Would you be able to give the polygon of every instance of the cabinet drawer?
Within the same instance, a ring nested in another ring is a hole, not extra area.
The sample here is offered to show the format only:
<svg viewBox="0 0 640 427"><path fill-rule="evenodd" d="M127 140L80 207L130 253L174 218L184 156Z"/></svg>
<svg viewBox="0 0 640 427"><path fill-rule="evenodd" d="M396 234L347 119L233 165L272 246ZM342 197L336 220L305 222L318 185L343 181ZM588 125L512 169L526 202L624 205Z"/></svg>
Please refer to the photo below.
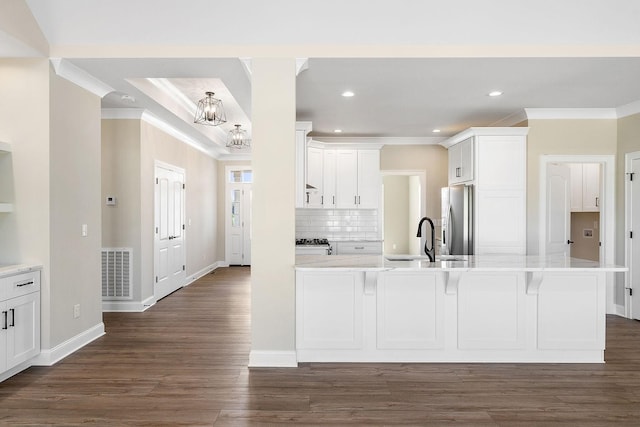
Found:
<svg viewBox="0 0 640 427"><path fill-rule="evenodd" d="M369 254L382 255L382 242L337 242L336 255L363 254Z"/></svg>
<svg viewBox="0 0 640 427"><path fill-rule="evenodd" d="M2 299L8 299L32 293L40 290L40 271L33 271L3 278L0 279L0 295L2 295Z"/></svg>

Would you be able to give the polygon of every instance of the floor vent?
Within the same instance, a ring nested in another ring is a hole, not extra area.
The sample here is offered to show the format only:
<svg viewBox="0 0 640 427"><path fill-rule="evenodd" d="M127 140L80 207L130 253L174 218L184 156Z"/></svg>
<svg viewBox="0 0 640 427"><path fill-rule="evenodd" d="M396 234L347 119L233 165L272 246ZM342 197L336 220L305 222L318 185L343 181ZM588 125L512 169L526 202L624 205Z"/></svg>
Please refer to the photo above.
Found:
<svg viewBox="0 0 640 427"><path fill-rule="evenodd" d="M132 248L102 248L102 300L120 300L132 298L131 292L132 256Z"/></svg>

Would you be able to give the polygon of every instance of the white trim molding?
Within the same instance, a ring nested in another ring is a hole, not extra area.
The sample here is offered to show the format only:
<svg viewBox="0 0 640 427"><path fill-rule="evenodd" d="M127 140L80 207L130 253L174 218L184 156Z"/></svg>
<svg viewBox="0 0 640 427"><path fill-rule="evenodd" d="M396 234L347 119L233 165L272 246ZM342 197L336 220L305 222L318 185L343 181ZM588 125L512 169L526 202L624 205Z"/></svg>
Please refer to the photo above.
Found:
<svg viewBox="0 0 640 427"><path fill-rule="evenodd" d="M103 108L101 111L101 118L109 120L112 119L134 119L141 120L145 110L141 108Z"/></svg>
<svg viewBox="0 0 640 427"><path fill-rule="evenodd" d="M252 350L250 353L249 363L248 368L273 367L289 367L294 368L298 366L297 359L297 353L294 351L262 351Z"/></svg>
<svg viewBox="0 0 640 427"><path fill-rule="evenodd" d="M340 148L371 148L378 149L385 145L437 145L448 138L444 137L359 137L351 137L311 136L313 142L325 144L335 147L340 146Z"/></svg>
<svg viewBox="0 0 640 427"><path fill-rule="evenodd" d="M109 93L115 91L115 89L63 58L50 58L50 61L57 75L63 78L102 98Z"/></svg>
<svg viewBox="0 0 640 427"><path fill-rule="evenodd" d="M156 301L155 297L152 296L142 301L102 301L102 312L143 312L155 305Z"/></svg>
<svg viewBox="0 0 640 427"><path fill-rule="evenodd" d="M45 349L41 350L41 353L32 360L32 365L41 366L52 366L69 355L80 349L105 334L104 323L100 322L100 323L58 345L51 349Z"/></svg>
<svg viewBox="0 0 640 427"><path fill-rule="evenodd" d="M548 119L552 120L563 119L618 119L617 113L615 108L524 108L525 112L528 119Z"/></svg>
<svg viewBox="0 0 640 427"><path fill-rule="evenodd" d="M529 127L471 127L441 142L440 145L446 148L448 148L455 144L474 136L524 136L528 135Z"/></svg>
<svg viewBox="0 0 640 427"><path fill-rule="evenodd" d="M640 100L621 106L616 109L617 118L622 118L640 113Z"/></svg>
<svg viewBox="0 0 640 427"><path fill-rule="evenodd" d="M223 266L221 261L218 261L214 263L187 277L185 284L185 287L196 281L202 277Z"/></svg>

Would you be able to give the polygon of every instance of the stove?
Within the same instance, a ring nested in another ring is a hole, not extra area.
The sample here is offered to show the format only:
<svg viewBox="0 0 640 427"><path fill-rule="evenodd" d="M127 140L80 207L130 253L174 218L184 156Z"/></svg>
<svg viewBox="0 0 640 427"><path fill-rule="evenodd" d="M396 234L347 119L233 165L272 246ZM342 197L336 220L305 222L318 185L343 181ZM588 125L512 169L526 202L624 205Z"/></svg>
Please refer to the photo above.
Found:
<svg viewBox="0 0 640 427"><path fill-rule="evenodd" d="M332 249L327 238L320 238L308 239L304 238L302 239L296 239L296 255L329 255L332 253Z"/></svg>

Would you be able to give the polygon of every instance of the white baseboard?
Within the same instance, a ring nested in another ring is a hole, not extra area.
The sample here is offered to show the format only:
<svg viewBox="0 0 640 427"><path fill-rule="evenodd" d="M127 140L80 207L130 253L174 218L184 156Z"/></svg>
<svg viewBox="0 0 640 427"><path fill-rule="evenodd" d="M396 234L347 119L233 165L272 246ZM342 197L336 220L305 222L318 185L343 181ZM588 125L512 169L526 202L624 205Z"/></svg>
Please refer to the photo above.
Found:
<svg viewBox="0 0 640 427"><path fill-rule="evenodd" d="M612 314L623 317L626 317L624 305L615 304L613 312L609 314Z"/></svg>
<svg viewBox="0 0 640 427"><path fill-rule="evenodd" d="M102 312L142 312L146 310L152 306L156 303L155 297L152 296L141 302L139 301L102 301Z"/></svg>
<svg viewBox="0 0 640 427"><path fill-rule="evenodd" d="M223 263L222 261L218 261L208 266L192 275L187 278L184 286L187 286L194 282L205 275L216 269L220 267L224 267Z"/></svg>
<svg viewBox="0 0 640 427"><path fill-rule="evenodd" d="M42 349L40 354L34 358L31 364L39 366L51 366L105 334L104 324L101 321L100 323L51 349Z"/></svg>
<svg viewBox="0 0 640 427"><path fill-rule="evenodd" d="M252 350L250 353L249 366L250 368L265 367L297 367L297 355L295 351L256 351Z"/></svg>
<svg viewBox="0 0 640 427"><path fill-rule="evenodd" d="M231 265L228 262L224 261L219 261L217 263L219 268L220 267L228 267Z"/></svg>

